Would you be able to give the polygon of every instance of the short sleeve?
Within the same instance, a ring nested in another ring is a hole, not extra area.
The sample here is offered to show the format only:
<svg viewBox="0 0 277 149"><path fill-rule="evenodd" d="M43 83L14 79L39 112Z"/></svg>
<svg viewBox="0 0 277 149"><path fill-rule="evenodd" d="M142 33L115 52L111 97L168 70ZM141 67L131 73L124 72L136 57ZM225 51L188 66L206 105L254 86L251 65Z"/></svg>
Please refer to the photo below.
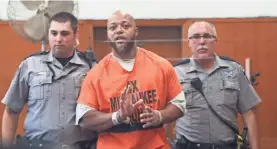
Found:
<svg viewBox="0 0 277 149"><path fill-rule="evenodd" d="M7 92L2 100L2 103L9 107L15 112L21 112L21 111L23 108L28 99L28 91L29 93L27 70L27 63L24 61L23 61L18 68L12 80Z"/></svg>
<svg viewBox="0 0 277 149"><path fill-rule="evenodd" d="M261 100L257 93L254 89L253 87L245 75L242 69L240 69L238 77L240 86L240 90L238 100L238 112L242 114L246 112L257 105L257 104L261 102Z"/></svg>
<svg viewBox="0 0 277 149"><path fill-rule="evenodd" d="M99 106L97 98L96 90L94 84L95 84L93 79L95 79L93 75L90 74L92 73L88 73L88 74L85 78L82 85L79 97L78 98L78 104L80 104L88 106L97 110L99 110Z"/></svg>
<svg viewBox="0 0 277 149"><path fill-rule="evenodd" d="M166 76L167 90L167 102L169 102L173 99L182 91L182 87L180 83L179 84L179 80L175 71L173 67L169 64L170 65L165 65L163 66L167 66L166 73L168 73L164 76Z"/></svg>

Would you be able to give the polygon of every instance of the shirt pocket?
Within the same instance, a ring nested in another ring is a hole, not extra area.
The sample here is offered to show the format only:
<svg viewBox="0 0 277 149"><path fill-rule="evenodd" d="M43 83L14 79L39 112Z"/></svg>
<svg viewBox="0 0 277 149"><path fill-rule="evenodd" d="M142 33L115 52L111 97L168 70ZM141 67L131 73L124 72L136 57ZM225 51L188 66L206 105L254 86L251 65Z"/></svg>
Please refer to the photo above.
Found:
<svg viewBox="0 0 277 149"><path fill-rule="evenodd" d="M185 78L187 79L180 79L180 82L182 86L184 94L185 94L186 101L186 105L189 106L191 106L193 103L193 97L196 93L197 91L191 84L192 79Z"/></svg>
<svg viewBox="0 0 277 149"><path fill-rule="evenodd" d="M76 98L78 99L82 85L83 81L84 81L85 75L80 75L74 78L75 93Z"/></svg>
<svg viewBox="0 0 277 149"><path fill-rule="evenodd" d="M51 96L52 92L51 91L51 87L52 79L50 75L47 75L50 73L44 72L37 72L33 77L33 78L30 83L29 90L29 100L47 100L52 97Z"/></svg>
<svg viewBox="0 0 277 149"><path fill-rule="evenodd" d="M225 102L223 104L227 106L234 107L236 106L237 100L239 95L240 89L239 82L238 82L234 79L223 79L220 88L223 93L223 98L225 98L221 101Z"/></svg>

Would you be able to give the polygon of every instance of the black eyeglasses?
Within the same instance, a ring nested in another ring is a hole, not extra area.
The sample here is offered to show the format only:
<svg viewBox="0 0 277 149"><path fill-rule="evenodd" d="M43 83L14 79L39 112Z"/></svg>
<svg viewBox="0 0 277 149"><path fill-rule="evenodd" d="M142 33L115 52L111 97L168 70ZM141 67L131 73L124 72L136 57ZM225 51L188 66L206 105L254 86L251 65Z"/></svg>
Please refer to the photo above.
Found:
<svg viewBox="0 0 277 149"><path fill-rule="evenodd" d="M196 34L192 35L194 36L189 37L189 39L196 40L200 40L202 38L206 40L216 39L216 36L209 34L202 34L204 35Z"/></svg>

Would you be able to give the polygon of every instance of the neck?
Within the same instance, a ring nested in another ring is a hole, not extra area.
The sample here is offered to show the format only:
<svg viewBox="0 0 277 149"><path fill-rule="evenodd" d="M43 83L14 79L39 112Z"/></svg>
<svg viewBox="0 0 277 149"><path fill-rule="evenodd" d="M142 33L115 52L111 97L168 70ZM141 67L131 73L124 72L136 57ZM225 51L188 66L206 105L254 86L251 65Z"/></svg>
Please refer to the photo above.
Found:
<svg viewBox="0 0 277 149"><path fill-rule="evenodd" d="M208 71L209 72L212 68L213 70L214 65L215 57L211 57L213 58L201 59L195 59L196 61L201 67L202 68L206 71Z"/></svg>
<svg viewBox="0 0 277 149"><path fill-rule="evenodd" d="M74 52L74 50L54 50L53 53L54 57L59 58L68 58L72 56L73 56Z"/></svg>
<svg viewBox="0 0 277 149"><path fill-rule="evenodd" d="M133 47L130 51L130 52L117 53L115 50L112 50L113 55L118 58L124 60L128 60L135 59L136 55L138 50L137 47Z"/></svg>

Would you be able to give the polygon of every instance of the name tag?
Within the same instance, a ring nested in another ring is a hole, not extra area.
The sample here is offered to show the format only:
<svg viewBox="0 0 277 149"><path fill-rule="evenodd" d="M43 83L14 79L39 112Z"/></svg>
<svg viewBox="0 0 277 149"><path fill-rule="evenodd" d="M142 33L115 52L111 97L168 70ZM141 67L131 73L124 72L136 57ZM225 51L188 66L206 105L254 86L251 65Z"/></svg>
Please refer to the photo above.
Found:
<svg viewBox="0 0 277 149"><path fill-rule="evenodd" d="M44 75L48 73L45 71L41 71L43 72L37 72L38 75Z"/></svg>

